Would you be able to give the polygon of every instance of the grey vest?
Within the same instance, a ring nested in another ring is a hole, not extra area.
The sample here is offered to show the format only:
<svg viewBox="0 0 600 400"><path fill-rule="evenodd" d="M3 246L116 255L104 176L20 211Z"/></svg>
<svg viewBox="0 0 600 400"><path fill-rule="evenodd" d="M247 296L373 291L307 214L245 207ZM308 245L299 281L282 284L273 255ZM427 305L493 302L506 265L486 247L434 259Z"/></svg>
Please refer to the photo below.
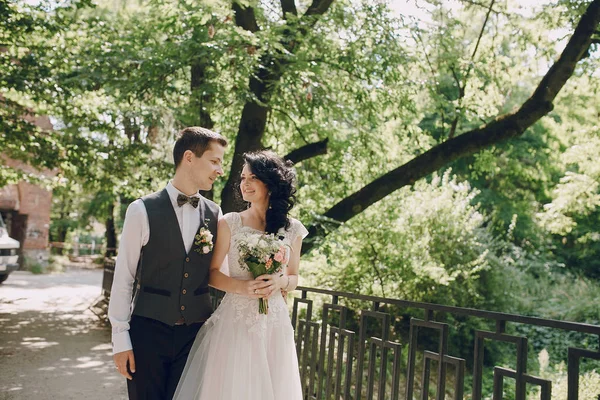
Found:
<svg viewBox="0 0 600 400"><path fill-rule="evenodd" d="M137 269L136 278L134 285L133 314L154 319L172 326L183 317L187 323L206 320L211 315L213 310L208 288L209 268L213 253L204 254L194 251L198 246L193 244L188 254L186 252L176 215L166 189L142 198L148 217L150 232L148 243L143 247ZM199 202L200 228L207 227L213 234L213 245L216 241L216 237L219 208L214 202L201 198Z"/></svg>

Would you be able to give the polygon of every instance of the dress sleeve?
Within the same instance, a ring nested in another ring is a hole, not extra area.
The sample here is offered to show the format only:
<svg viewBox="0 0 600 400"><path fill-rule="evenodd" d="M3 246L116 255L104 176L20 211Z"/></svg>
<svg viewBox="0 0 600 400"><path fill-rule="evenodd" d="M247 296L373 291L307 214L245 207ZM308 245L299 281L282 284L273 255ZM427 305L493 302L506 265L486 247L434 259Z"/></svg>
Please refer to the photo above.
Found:
<svg viewBox="0 0 600 400"><path fill-rule="evenodd" d="M298 237L296 236L300 236L304 239L308 234L308 231L303 224L299 221L295 219L293 220L292 221L292 242Z"/></svg>
<svg viewBox="0 0 600 400"><path fill-rule="evenodd" d="M222 217L227 223L231 231L232 231L236 228L237 224L238 217L237 213L232 212L226 214Z"/></svg>

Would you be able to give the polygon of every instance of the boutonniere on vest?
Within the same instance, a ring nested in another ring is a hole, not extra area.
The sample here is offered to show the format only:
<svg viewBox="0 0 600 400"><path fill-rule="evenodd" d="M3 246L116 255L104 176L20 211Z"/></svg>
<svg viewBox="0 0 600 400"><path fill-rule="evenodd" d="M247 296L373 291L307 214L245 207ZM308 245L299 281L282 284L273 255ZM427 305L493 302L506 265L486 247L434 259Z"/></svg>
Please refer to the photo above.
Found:
<svg viewBox="0 0 600 400"><path fill-rule="evenodd" d="M213 240L213 235L207 227L203 226L195 236L194 245L197 247L193 250L201 254L208 254L213 249L213 245L212 238Z"/></svg>

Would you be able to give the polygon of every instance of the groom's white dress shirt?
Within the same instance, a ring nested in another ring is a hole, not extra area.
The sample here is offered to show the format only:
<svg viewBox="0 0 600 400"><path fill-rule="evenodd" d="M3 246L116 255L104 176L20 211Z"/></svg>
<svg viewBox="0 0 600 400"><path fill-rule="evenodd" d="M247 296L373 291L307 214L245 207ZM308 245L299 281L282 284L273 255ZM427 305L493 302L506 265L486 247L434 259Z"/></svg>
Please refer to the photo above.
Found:
<svg viewBox="0 0 600 400"><path fill-rule="evenodd" d="M132 310L132 289L141 252L142 247L148 243L150 230L146 209L141 199L136 199L127 209L116 262L108 312L108 316L112 326L112 332L113 354L133 349L129 333ZM177 196L182 193L169 182L166 188L172 203L179 225L186 251L189 252L192 246L195 235L200 225L200 205L196 208L187 203L180 207L177 203ZM219 220L223 216L219 208Z"/></svg>

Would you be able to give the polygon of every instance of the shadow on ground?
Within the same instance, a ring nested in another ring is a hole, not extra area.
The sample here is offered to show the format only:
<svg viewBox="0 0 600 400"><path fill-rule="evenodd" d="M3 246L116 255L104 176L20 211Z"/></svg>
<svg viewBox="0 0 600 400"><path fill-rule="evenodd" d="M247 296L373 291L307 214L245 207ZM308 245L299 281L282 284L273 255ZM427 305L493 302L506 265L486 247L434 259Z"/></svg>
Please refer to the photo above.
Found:
<svg viewBox="0 0 600 400"><path fill-rule="evenodd" d="M10 284L10 280L0 287L0 361L2 372L0 376L0 399L126 399L126 387L124 379L117 374L112 363L110 340L110 327L87 309L99 294L98 272L84 273L70 271L59 277L20 275Z"/></svg>

